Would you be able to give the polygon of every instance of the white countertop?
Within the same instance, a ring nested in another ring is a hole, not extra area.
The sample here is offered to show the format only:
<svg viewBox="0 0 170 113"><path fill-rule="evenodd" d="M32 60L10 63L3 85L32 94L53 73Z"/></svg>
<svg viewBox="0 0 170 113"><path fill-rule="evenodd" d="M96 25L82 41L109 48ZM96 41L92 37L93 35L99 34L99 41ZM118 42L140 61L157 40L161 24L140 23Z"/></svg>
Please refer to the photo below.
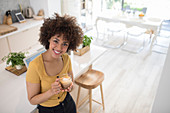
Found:
<svg viewBox="0 0 170 113"><path fill-rule="evenodd" d="M1 102L0 103L0 112L3 113L30 113L36 106L31 105L27 99L26 88L26 82L25 78L26 74L25 73L19 76L17 76L13 74L12 73L5 70L6 65L4 63L0 65L0 89L1 93L0 94L0 98Z"/></svg>
<svg viewBox="0 0 170 113"><path fill-rule="evenodd" d="M0 39L3 38L7 37L8 36L12 35L19 32L26 30L39 25L42 25L43 21L44 20L38 20L30 19L26 19L26 22L22 23L17 22L10 25L11 26L17 27L17 30L6 34L1 36L0 35Z"/></svg>
<svg viewBox="0 0 170 113"><path fill-rule="evenodd" d="M0 64L0 92L1 90L0 97L0 112L3 113L29 113L36 108L36 106L30 104L27 98L26 85L26 81L25 79L26 73L23 74L19 76L17 76L5 70L6 65L7 64L4 63ZM74 78L75 78L83 73L88 67L89 66L101 56L102 56L107 49L105 49L105 48L93 45L91 45L90 51L81 56L73 55L73 54L70 56L71 58L73 69Z"/></svg>
<svg viewBox="0 0 170 113"><path fill-rule="evenodd" d="M89 51L83 55L82 56L72 55L70 56L71 58L73 69L74 78L78 77L80 75L85 71L86 71L86 68L87 70L89 66L94 62L101 56L102 56L107 49L105 48L93 45L91 45L90 50L91 51Z"/></svg>

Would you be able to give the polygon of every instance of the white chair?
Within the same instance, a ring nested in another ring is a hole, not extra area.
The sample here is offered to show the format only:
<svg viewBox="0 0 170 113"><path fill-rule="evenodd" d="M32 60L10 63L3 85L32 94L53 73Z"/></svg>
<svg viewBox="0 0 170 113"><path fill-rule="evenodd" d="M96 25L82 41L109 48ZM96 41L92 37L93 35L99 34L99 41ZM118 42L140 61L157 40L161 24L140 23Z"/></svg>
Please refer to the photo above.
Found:
<svg viewBox="0 0 170 113"><path fill-rule="evenodd" d="M126 34L127 32L126 41L125 39L125 44L122 48L122 50L127 51L133 53L137 53L141 52L144 48L145 44L145 36L144 35L146 31L146 29L135 26L131 26L133 27L127 28ZM132 43L132 41L128 41L131 39L129 38L133 38L137 40L142 40L142 45L137 48L135 47L139 45L137 44L136 46L134 43L133 48L130 49L126 46L130 45L128 46L132 45L131 46L133 45L129 43Z"/></svg>
<svg viewBox="0 0 170 113"><path fill-rule="evenodd" d="M96 29L97 33L97 37L96 41L102 40L103 41L105 39L106 35L106 22L102 20L98 20L97 22Z"/></svg>
<svg viewBox="0 0 170 113"><path fill-rule="evenodd" d="M170 40L169 42L170 38L169 40L170 36L170 29L169 31L170 27L169 28L170 24L170 19L169 21L167 20L162 20L162 22L158 32L158 35L155 41L154 42L152 52L158 53L161 54L167 54L168 46L169 48L169 44ZM155 21L161 21L161 20L157 18L157 19L154 18ZM153 21L153 18L152 19Z"/></svg>
<svg viewBox="0 0 170 113"><path fill-rule="evenodd" d="M126 25L122 23L116 22L117 23L112 22L108 22L110 23L107 23L107 30L105 31L107 31L106 35L107 33L107 38L109 39L106 41L110 43L104 43L103 45L106 47L115 48L119 48L125 44L125 33ZM120 33L123 34L123 40L119 37L121 36ZM119 43L116 45L113 44L115 42L117 41ZM119 36L114 35L117 33L119 33ZM112 43L112 44L108 44L111 43Z"/></svg>

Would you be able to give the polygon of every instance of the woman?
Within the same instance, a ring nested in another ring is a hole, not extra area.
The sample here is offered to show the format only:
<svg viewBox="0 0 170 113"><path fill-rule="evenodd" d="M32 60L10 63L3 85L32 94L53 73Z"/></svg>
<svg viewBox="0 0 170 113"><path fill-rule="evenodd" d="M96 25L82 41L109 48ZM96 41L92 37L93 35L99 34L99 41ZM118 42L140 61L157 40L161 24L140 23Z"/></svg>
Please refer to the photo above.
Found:
<svg viewBox="0 0 170 113"><path fill-rule="evenodd" d="M39 113L76 113L76 108L75 103L69 93L71 90L73 86L73 82L72 83L67 89L63 89L61 86L59 77L60 78L64 76L67 74L71 77L73 81L73 76L71 64L71 60L66 52L70 50L75 50L78 45L83 42L82 41L83 33L81 28L78 25L75 18L67 15L61 17L57 14L55 14L54 18L49 18L45 20L43 25L40 30L40 38L39 40L41 44L45 47L47 51L43 53L34 59L29 65L26 75L26 81L28 98L29 102L33 105L38 105Z"/></svg>

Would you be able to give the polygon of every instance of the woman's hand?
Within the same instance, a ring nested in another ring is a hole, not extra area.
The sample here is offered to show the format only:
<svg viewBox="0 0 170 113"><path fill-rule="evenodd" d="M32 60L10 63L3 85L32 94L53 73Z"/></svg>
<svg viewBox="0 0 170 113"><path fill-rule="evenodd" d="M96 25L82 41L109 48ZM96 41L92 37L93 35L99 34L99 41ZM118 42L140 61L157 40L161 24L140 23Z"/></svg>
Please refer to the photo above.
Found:
<svg viewBox="0 0 170 113"><path fill-rule="evenodd" d="M71 92L71 91L73 87L73 81L70 86L66 89L61 89L62 92L66 91L67 92Z"/></svg>
<svg viewBox="0 0 170 113"><path fill-rule="evenodd" d="M60 93L60 92L62 88L58 78L57 78L55 82L51 84L51 89L53 94L57 94Z"/></svg>

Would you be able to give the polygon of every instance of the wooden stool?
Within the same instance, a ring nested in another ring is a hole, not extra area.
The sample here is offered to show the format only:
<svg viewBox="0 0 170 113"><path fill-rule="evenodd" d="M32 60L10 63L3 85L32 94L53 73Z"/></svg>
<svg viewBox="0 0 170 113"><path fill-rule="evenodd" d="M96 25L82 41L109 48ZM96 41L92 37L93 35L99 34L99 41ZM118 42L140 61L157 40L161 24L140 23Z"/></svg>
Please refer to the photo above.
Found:
<svg viewBox="0 0 170 113"><path fill-rule="evenodd" d="M75 80L75 82L78 86L79 84L78 94L76 103L77 109L77 111L79 107L89 98L89 106L90 110L89 108L90 113L92 113L92 100L97 103L102 105L97 109L96 110L95 112L97 112L99 108L101 108L103 105L103 110L105 109L104 104L103 91L102 86L102 82L104 79L104 74L101 72L96 70L90 69L85 73L83 74ZM101 94L102 102L103 103L101 103L97 101L92 99L92 89L96 88L96 87L100 85ZM82 100L79 105L79 100L81 87L86 88L84 89L89 89L89 94L83 99Z"/></svg>

